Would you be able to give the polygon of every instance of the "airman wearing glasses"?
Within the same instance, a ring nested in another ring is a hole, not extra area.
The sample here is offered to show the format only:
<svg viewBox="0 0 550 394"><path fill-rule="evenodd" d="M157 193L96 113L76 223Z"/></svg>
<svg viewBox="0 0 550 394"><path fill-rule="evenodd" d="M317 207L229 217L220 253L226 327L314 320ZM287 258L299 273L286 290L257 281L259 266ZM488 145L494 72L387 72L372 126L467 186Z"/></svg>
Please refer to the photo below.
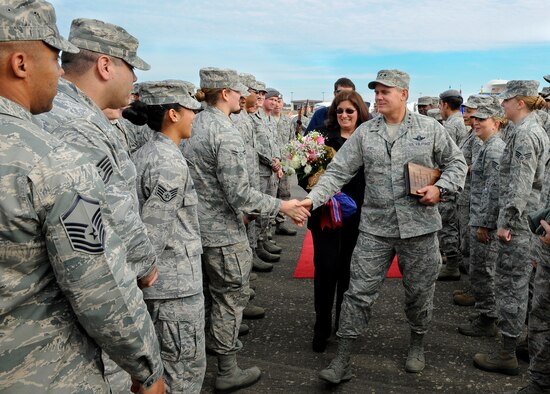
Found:
<svg viewBox="0 0 550 394"><path fill-rule="evenodd" d="M337 355L318 377L335 384L352 378L350 355L356 339L366 328L371 315L371 308L378 296L379 290L393 259L397 254L405 289L405 310L411 333L409 351L405 366L406 372L417 373L425 368L423 339L431 321L435 284L441 263L436 232L441 228L441 218L435 206L444 195L459 192L463 186L467 168L462 153L443 128L434 119L409 111L406 106L409 87L409 74L399 70L382 70L368 86L375 91L375 99L381 115L359 126L338 152L317 184L301 204L314 209L325 203L362 169L366 185L357 244L352 256L349 288L344 296L337 335L339 339ZM403 167L409 161L425 166L443 168L441 176L435 184L416 191L424 196L419 199L407 193Z"/></svg>

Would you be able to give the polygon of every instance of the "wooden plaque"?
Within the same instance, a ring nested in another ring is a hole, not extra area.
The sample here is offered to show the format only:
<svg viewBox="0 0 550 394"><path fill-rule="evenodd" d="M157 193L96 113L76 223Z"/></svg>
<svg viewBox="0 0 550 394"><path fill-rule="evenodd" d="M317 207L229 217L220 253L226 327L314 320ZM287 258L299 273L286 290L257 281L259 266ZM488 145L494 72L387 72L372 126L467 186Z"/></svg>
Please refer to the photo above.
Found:
<svg viewBox="0 0 550 394"><path fill-rule="evenodd" d="M441 170L424 166L410 162L405 164L405 169L404 173L405 177L406 187L410 196L417 196L421 197L424 196L416 191L428 185L434 185L441 175Z"/></svg>

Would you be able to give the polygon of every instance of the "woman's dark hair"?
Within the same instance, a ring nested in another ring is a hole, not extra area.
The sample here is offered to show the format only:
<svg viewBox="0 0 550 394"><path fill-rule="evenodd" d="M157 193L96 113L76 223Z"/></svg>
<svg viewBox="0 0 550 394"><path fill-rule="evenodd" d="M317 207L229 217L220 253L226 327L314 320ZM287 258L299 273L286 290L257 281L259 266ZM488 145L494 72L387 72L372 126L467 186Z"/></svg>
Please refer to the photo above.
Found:
<svg viewBox="0 0 550 394"><path fill-rule="evenodd" d="M162 125L166 112L172 109L179 111L182 107L179 103L156 105L148 105L138 100L131 103L129 107L125 108L122 113L122 116L134 124L139 126L147 124L152 130L159 132L161 131Z"/></svg>
<svg viewBox="0 0 550 394"><path fill-rule="evenodd" d="M463 98L461 97L451 96L453 97L448 97L441 99L441 101L448 104L451 110L456 111L454 110L459 110L461 106L463 103Z"/></svg>
<svg viewBox="0 0 550 394"><path fill-rule="evenodd" d="M338 130L340 127L338 123L336 111L339 104L344 101L350 101L354 107L358 112L357 122L355 126L357 127L362 123L367 121L369 117L369 113L367 108L360 94L355 91L342 91L335 97L330 107L329 107L326 125L328 130Z"/></svg>

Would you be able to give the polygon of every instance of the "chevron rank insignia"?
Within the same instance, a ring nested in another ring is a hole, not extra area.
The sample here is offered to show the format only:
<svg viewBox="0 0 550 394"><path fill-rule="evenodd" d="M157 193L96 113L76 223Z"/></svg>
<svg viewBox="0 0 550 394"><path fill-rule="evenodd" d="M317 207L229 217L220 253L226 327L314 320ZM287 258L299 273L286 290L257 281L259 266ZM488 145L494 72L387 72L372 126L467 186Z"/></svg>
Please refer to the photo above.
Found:
<svg viewBox="0 0 550 394"><path fill-rule="evenodd" d="M102 160L97 163L96 166L104 184L107 185L113 173L112 163L111 162L108 157L109 156L105 156Z"/></svg>
<svg viewBox="0 0 550 394"><path fill-rule="evenodd" d="M178 188L177 188L170 190L165 189L161 184L157 185L157 186L155 194L163 201L167 203L171 201L171 200L175 198L178 192Z"/></svg>
<svg viewBox="0 0 550 394"><path fill-rule="evenodd" d="M420 136L422 135L418 135L415 137L412 138L417 141L421 141L425 139L427 137Z"/></svg>
<svg viewBox="0 0 550 394"><path fill-rule="evenodd" d="M523 153L519 151L515 151L515 155L516 159L520 162L522 162L531 158L532 154L531 152Z"/></svg>
<svg viewBox="0 0 550 394"><path fill-rule="evenodd" d="M70 208L60 216L61 222L65 230L71 244L73 250L90 254L102 254L104 250L105 231L103 226L101 212L98 200L76 195Z"/></svg>

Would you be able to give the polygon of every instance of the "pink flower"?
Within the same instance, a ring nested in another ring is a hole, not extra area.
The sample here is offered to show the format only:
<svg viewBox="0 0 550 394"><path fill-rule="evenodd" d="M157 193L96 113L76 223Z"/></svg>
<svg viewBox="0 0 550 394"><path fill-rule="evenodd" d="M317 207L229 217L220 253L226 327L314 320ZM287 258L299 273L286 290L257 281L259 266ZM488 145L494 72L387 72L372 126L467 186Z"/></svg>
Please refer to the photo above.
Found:
<svg viewBox="0 0 550 394"><path fill-rule="evenodd" d="M324 137L323 136L319 136L317 139L317 144L322 145L324 145L325 141Z"/></svg>

